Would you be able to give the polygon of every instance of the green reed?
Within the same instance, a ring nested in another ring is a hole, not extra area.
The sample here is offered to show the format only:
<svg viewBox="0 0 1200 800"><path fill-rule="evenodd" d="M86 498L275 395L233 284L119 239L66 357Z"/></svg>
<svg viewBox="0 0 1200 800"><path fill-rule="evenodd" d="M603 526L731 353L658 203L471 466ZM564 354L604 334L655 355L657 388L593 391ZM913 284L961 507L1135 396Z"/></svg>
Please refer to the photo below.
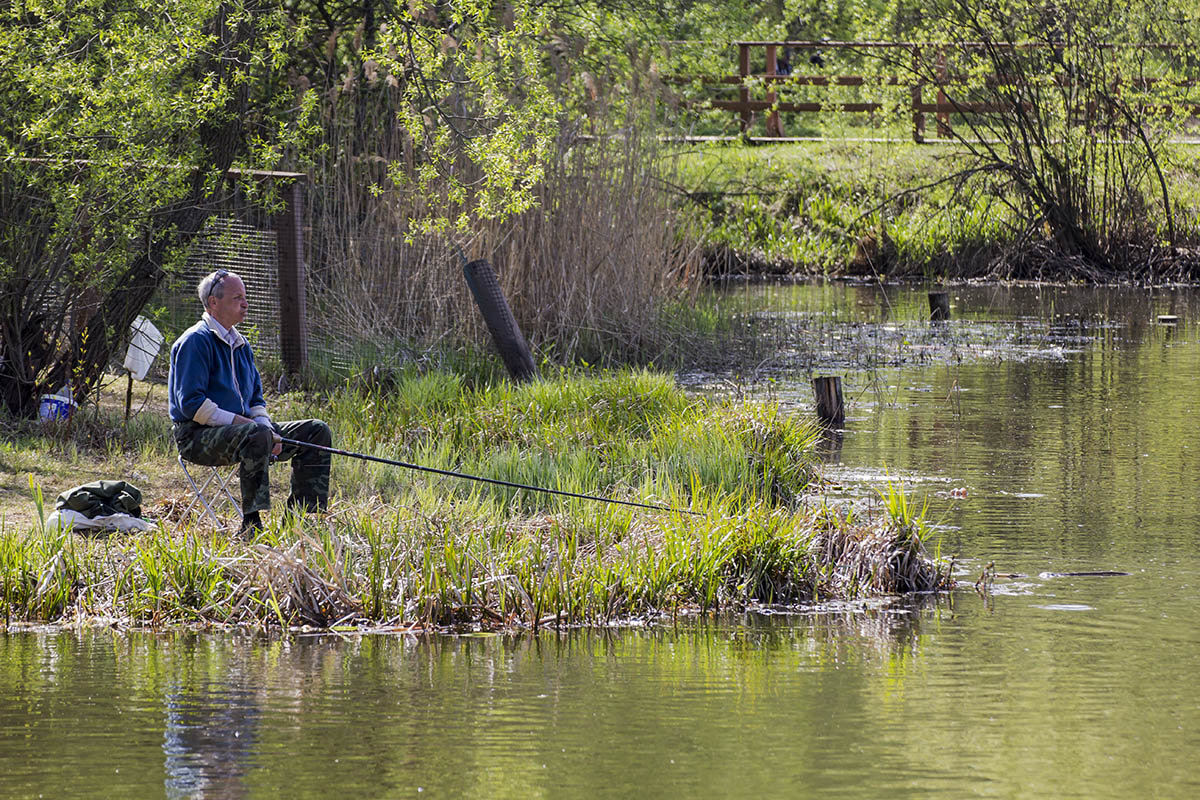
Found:
<svg viewBox="0 0 1200 800"><path fill-rule="evenodd" d="M528 385L471 386L455 376L411 374L368 390L346 388L321 399L290 396L278 416L325 416L342 448L515 482L693 510L696 515L624 507L485 485L335 457L332 506L325 516L269 514L267 529L252 543L201 527L198 521L161 524L147 533L86 536L72 532L0 530L0 600L7 621L106 618L139 625L392 626L509 628L606 623L689 610L706 611L949 586L949 572L924 554L923 523L898 494L873 518L802 503L815 478L814 424L767 404L705 399L686 394L668 377L644 371L602 376L560 377Z"/></svg>

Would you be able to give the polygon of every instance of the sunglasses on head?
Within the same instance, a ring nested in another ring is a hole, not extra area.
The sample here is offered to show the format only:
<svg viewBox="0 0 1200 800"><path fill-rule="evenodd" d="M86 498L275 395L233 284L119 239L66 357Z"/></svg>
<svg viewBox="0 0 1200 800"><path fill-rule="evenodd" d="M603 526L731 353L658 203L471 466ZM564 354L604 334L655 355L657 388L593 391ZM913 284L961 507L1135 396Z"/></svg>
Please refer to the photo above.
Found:
<svg viewBox="0 0 1200 800"><path fill-rule="evenodd" d="M214 277L205 297L205 302L212 297L215 291L227 276L230 274L228 270L224 269L219 269L214 273Z"/></svg>

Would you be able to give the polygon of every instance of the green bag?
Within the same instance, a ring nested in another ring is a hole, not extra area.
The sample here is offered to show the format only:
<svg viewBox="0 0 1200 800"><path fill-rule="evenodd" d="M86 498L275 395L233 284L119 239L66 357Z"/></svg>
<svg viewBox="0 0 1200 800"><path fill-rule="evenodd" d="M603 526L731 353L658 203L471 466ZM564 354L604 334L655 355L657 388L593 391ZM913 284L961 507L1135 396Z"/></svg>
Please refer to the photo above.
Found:
<svg viewBox="0 0 1200 800"><path fill-rule="evenodd" d="M91 519L97 517L121 513L136 517L141 517L142 494L138 488L124 481L102 480L68 489L59 495L56 502L56 510L68 509L78 512Z"/></svg>

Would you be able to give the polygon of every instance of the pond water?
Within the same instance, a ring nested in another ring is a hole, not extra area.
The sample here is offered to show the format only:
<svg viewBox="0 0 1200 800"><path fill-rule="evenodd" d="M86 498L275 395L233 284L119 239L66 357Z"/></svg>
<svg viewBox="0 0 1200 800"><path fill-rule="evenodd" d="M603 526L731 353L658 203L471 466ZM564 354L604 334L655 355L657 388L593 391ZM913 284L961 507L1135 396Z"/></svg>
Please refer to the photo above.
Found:
<svg viewBox="0 0 1200 800"><path fill-rule="evenodd" d="M922 290L837 286L742 288L725 298L765 333L753 377L784 404L810 406L809 369L842 376L849 406L845 432L823 448L832 501L868 503L890 479L928 507L944 553L957 555L961 588L942 597L680 623L679 627L437 639L298 637L283 641L246 636L52 631L0 634L0 797L329 797L448 797L811 796L857 798L1189 798L1200 795L1200 613L1200 328L1200 295L1185 291L980 288L953 289L954 321L941 327L918 321L928 307ZM972 584L989 561L1002 576L982 594ZM1119 577L1056 577L1052 574L1100 570L1130 573ZM1178 326L1154 325L1159 314L1176 314Z"/></svg>

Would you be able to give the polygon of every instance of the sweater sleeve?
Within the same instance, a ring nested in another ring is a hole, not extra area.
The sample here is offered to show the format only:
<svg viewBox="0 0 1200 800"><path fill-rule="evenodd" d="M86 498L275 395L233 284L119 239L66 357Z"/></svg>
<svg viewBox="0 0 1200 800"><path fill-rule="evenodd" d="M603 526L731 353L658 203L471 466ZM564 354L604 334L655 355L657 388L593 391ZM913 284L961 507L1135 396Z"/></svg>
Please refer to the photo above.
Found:
<svg viewBox="0 0 1200 800"><path fill-rule="evenodd" d="M232 420L232 414L219 408L215 402L208 397L208 384L212 369L212 350L199 334L184 337L175 353L173 368L175 372L172 401L184 416L200 424L209 425L229 424Z"/></svg>
<svg viewBox="0 0 1200 800"><path fill-rule="evenodd" d="M235 414L220 408L212 401L206 399L200 410L194 415L193 419L198 423L210 426L221 426L234 424L235 418Z"/></svg>

